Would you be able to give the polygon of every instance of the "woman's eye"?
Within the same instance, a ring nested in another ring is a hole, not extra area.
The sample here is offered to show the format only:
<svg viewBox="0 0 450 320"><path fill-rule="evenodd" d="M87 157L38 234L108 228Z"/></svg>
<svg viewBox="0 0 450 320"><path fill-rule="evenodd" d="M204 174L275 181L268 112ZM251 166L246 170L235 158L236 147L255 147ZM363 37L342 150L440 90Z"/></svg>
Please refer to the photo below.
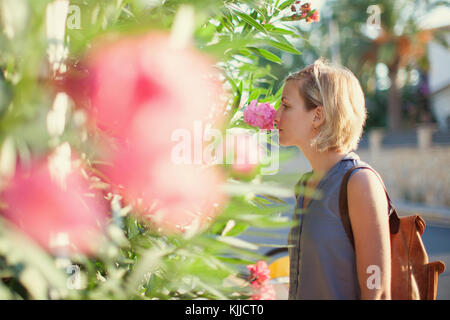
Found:
<svg viewBox="0 0 450 320"><path fill-rule="evenodd" d="M283 103L283 107L286 109L290 107L288 106L284 104Z"/></svg>

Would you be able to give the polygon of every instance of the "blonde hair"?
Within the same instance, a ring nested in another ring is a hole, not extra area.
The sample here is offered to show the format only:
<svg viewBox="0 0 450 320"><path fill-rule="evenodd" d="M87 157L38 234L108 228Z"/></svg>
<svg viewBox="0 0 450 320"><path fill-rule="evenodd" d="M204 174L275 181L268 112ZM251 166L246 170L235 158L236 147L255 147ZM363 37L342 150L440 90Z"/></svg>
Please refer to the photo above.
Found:
<svg viewBox="0 0 450 320"><path fill-rule="evenodd" d="M284 82L291 80L298 80L298 87L300 95L304 100L306 108L309 111L321 105L324 110L325 120L321 127L316 137L311 140L311 146L316 148L320 153L329 150L338 150L346 153L357 148L367 116L365 105L364 93L358 80L355 76L348 68L338 65L330 63L323 58L319 58L312 64L299 71L289 75Z"/></svg>

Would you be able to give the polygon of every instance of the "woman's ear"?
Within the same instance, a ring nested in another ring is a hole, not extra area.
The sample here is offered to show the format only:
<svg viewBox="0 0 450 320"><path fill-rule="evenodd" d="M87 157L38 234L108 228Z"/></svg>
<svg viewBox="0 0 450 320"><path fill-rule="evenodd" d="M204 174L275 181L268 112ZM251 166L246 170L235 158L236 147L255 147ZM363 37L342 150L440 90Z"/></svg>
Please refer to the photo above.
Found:
<svg viewBox="0 0 450 320"><path fill-rule="evenodd" d="M313 128L317 129L324 123L325 119L324 111L323 106L317 106L313 111L314 115L313 120Z"/></svg>

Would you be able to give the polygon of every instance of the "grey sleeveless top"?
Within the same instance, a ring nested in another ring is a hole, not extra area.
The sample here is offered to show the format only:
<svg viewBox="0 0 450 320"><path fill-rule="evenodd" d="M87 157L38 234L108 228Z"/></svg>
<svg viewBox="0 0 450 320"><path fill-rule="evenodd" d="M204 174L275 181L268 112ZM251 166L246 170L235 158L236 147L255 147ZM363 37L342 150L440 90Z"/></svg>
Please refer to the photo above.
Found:
<svg viewBox="0 0 450 320"><path fill-rule="evenodd" d="M360 159L356 153L350 152L331 168L322 178L316 187L316 191L320 193L320 199L310 199L306 209L302 214L303 202L303 195L298 195L295 211L293 217L299 224L291 228L288 239L290 264L290 275L289 300L306 299L342 299L347 300L360 299L360 290L357 275L355 253L341 221L339 209L339 191L345 173L352 167L356 165L369 165ZM312 171L305 173L299 181L305 181L311 176Z"/></svg>

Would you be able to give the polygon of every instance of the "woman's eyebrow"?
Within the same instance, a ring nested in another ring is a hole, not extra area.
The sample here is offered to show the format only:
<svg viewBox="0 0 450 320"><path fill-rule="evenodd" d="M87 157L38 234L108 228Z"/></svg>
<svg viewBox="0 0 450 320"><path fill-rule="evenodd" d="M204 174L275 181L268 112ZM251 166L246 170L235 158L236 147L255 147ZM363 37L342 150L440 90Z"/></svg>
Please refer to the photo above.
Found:
<svg viewBox="0 0 450 320"><path fill-rule="evenodd" d="M281 101L284 101L289 103L288 99L287 98L283 96L281 99Z"/></svg>

